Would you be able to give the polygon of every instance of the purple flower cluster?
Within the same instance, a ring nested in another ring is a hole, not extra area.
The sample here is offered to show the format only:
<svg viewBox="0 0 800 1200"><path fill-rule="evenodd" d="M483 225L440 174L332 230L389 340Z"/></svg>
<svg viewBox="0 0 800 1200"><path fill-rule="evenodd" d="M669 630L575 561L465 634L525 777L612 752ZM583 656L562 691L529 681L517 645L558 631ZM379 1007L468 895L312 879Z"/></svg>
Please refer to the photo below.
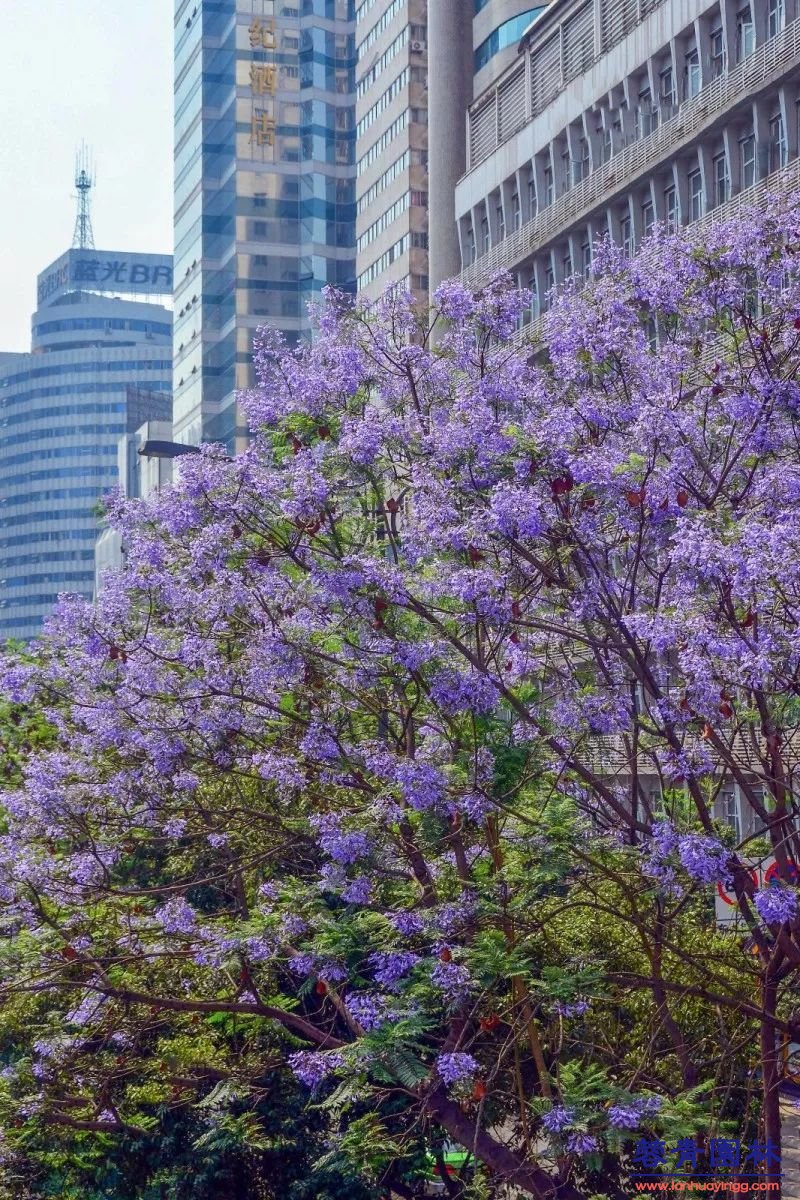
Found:
<svg viewBox="0 0 800 1200"><path fill-rule="evenodd" d="M314 1090L333 1072L341 1067L344 1061L343 1055L337 1052L302 1051L292 1054L289 1058L289 1064L296 1078L308 1088Z"/></svg>
<svg viewBox="0 0 800 1200"><path fill-rule="evenodd" d="M566 1147L568 1152L582 1155L591 1153L599 1149L599 1143L597 1138L589 1134L580 1132L575 1132L567 1138Z"/></svg>
<svg viewBox="0 0 800 1200"><path fill-rule="evenodd" d="M578 999L570 1002L556 1001L553 1006L554 1011L559 1015L565 1017L571 1017L583 1015L589 1010L590 1004L588 1000L582 999Z"/></svg>
<svg viewBox="0 0 800 1200"><path fill-rule="evenodd" d="M376 993L352 992L346 997L346 1005L350 1014L362 1027L365 1031L369 1032L377 1028L387 1020L388 1014L388 997Z"/></svg>
<svg viewBox="0 0 800 1200"><path fill-rule="evenodd" d="M754 904L759 915L766 924L781 924L791 921L796 917L798 908L796 891L778 884L770 884L763 888L759 889L754 896Z"/></svg>
<svg viewBox="0 0 800 1200"><path fill-rule="evenodd" d="M547 1131L552 1134L560 1134L569 1129L573 1126L576 1115L574 1109L559 1105L556 1105L543 1115L542 1120L542 1124Z"/></svg>
<svg viewBox="0 0 800 1200"><path fill-rule="evenodd" d="M381 952L377 951L369 955L368 961L373 973L376 983L385 987L394 988L399 982L405 978L412 969L420 960L420 956L414 952L401 950Z"/></svg>
<svg viewBox="0 0 800 1200"><path fill-rule="evenodd" d="M634 1097L631 1101L612 1105L607 1112L608 1121L613 1127L623 1129L635 1129L639 1127L643 1120L658 1113L663 1105L663 1100L657 1096L645 1096L643 1097Z"/></svg>
<svg viewBox="0 0 800 1200"><path fill-rule="evenodd" d="M312 822L317 832L321 848L334 861L344 866L351 865L370 853L370 840L366 832L354 830L344 830L340 815L329 813L314 818Z"/></svg>
<svg viewBox="0 0 800 1200"><path fill-rule="evenodd" d="M472 983L472 979L466 967L452 961L444 962L438 960L431 973L431 981L437 989L441 991L451 1004L457 1005L463 1003L469 994Z"/></svg>
<svg viewBox="0 0 800 1200"><path fill-rule="evenodd" d="M440 1055L436 1061L436 1069L442 1080L448 1085L457 1084L473 1077L479 1068L478 1062L472 1055L462 1052L454 1052Z"/></svg>

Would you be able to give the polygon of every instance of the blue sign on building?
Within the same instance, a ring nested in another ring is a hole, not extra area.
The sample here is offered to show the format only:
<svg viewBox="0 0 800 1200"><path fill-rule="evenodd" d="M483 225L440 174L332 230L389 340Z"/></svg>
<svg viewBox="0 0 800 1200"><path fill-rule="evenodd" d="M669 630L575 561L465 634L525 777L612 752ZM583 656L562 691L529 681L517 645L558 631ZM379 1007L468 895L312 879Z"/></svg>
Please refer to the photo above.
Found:
<svg viewBox="0 0 800 1200"><path fill-rule="evenodd" d="M70 291L83 289L99 293L156 295L171 294L173 287L172 257L168 255L140 254L131 255L120 252L71 248L38 276L37 285L38 305L48 304Z"/></svg>

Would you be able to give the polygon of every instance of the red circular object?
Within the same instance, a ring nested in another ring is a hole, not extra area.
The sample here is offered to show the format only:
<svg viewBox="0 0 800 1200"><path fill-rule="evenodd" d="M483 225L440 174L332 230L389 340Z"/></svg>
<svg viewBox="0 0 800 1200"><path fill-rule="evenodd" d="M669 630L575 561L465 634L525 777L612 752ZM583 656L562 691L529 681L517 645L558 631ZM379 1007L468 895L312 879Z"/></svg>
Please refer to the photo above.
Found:
<svg viewBox="0 0 800 1200"><path fill-rule="evenodd" d="M800 877L800 873L796 864L790 860L786 864L785 873L782 873L779 865L776 861L768 868L765 874L764 879L765 884L770 884L773 880L777 880L796 885Z"/></svg>
<svg viewBox="0 0 800 1200"><path fill-rule="evenodd" d="M735 897L732 899L726 892L720 883L718 883L717 888L718 894L725 904L733 907L737 906L737 901ZM754 869L750 869L750 876L753 882L754 888L758 889L758 877L756 872Z"/></svg>

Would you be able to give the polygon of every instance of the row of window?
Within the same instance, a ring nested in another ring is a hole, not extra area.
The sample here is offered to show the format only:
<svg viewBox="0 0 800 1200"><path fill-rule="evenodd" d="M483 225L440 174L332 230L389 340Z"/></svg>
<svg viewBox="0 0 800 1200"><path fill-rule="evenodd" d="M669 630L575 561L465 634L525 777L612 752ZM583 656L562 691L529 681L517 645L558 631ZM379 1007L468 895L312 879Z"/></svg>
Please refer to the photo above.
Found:
<svg viewBox="0 0 800 1200"><path fill-rule="evenodd" d="M408 86L412 70L420 71L425 75L424 68L410 68L406 66L392 82L359 121L356 130L357 137L362 137L364 134L400 93Z"/></svg>
<svg viewBox="0 0 800 1200"><path fill-rule="evenodd" d="M396 55L405 47L409 40L409 28L407 24L377 60L357 83L356 90L356 97L360 98L374 85L375 81Z"/></svg>
<svg viewBox="0 0 800 1200"><path fill-rule="evenodd" d="M399 115L368 150L357 161L357 174L360 175L370 167L374 162L380 158L392 140L408 126L412 111L406 108Z"/></svg>
<svg viewBox="0 0 800 1200"><path fill-rule="evenodd" d="M668 183L660 197L664 226L673 233L682 222L689 223L700 220L709 208L724 203L730 197L730 176L726 157L721 154L714 157L710 197L707 193L700 164L688 170L685 207L673 182ZM541 274L537 279L537 264L529 268L530 276L524 283L532 291L534 315L546 310L550 302L550 293L558 279L566 279L576 273L585 278L591 266L593 252L590 231L586 230L579 245L579 257L576 263L573 258L574 240L562 248L548 251L538 261ZM615 239L627 255L633 255L640 240L652 233L656 220L656 211L651 192L640 201L638 213L635 209L635 200L630 198L614 213ZM750 137L739 141L743 186L751 185L755 180L754 138Z"/></svg>
<svg viewBox="0 0 800 1200"><path fill-rule="evenodd" d="M109 382L79 382L49 387L38 387L24 390L17 394L2 398L2 409L17 404L24 404L32 400L64 395L85 395L108 394L118 392L126 392L131 383ZM171 387L169 382L157 380L138 380L137 383L152 391L170 391ZM168 364L164 369L170 369L172 364Z"/></svg>
<svg viewBox="0 0 800 1200"><path fill-rule="evenodd" d="M125 431L125 424L99 423L71 425L67 431L59 427L48 427L32 429L27 429L23 432L7 435L0 431L0 445L4 450L8 447L22 443L37 442L44 440L63 440L67 436L71 437L82 436L104 437L111 436L120 437ZM93 452L95 447L89 447ZM76 449L73 453L80 452Z"/></svg>
<svg viewBox="0 0 800 1200"><path fill-rule="evenodd" d="M427 168L428 164L428 150L407 149L375 182L359 200L357 206L357 211L359 215L366 211L373 203L381 192L406 170L411 166L421 166Z"/></svg>
<svg viewBox="0 0 800 1200"><path fill-rule="evenodd" d="M408 191L387 208L373 224L358 238L356 250L360 253L378 236L385 230L401 215L411 207L427 209L428 205L428 191L412 189Z"/></svg>
<svg viewBox="0 0 800 1200"><path fill-rule="evenodd" d="M709 210L727 202L732 196L731 167L725 145L720 143L712 156L709 179L704 178L704 170L699 159L687 169L686 212L681 212L678 190L672 181L663 191L663 220L668 230L674 231L680 223L697 221ZM788 147L783 116L779 111L769 121L769 141L765 144L758 144L753 132L746 133L734 143L738 157L738 191L752 186L764 175L780 169L788 163ZM470 262L491 249L492 241L489 218L485 215L480 222L480 241L476 243L472 229L468 231L467 256ZM627 253L634 251L633 221L627 202L620 212L619 240ZM653 199L649 195L642 201L640 226L645 237L655 226L656 214ZM511 219L513 228L521 228L522 214L519 193L515 190L511 198ZM498 199L495 220L496 237L500 240L506 235L506 224L503 206ZM534 217L537 210L536 191L531 177L529 208ZM551 186L543 195L543 208L553 201ZM581 263L580 269L585 272L590 259ZM798 108L798 125L800 129L800 108Z"/></svg>
<svg viewBox="0 0 800 1200"><path fill-rule="evenodd" d="M133 319L121 318L76 317L57 320L45 321L33 326L34 337L52 333L80 330L126 330L171 336L172 328L170 323L164 323Z"/></svg>
<svg viewBox="0 0 800 1200"><path fill-rule="evenodd" d="M389 248L363 272L358 277L357 284L358 290L362 290L372 282L395 261L409 251L411 243L410 235L407 233Z"/></svg>
<svg viewBox="0 0 800 1200"><path fill-rule="evenodd" d="M48 503L54 500L89 498L96 497L102 493L97 486L78 486L80 487L47 489L31 492L27 491L17 494L8 494L0 511L6 511L7 507L40 503Z"/></svg>
<svg viewBox="0 0 800 1200"><path fill-rule="evenodd" d="M96 360L57 365L37 367L0 378L0 388L12 386L31 380L56 375L83 373L94 373L169 370L171 366L170 360L164 359L152 360L125 360L101 362Z"/></svg>
<svg viewBox="0 0 800 1200"><path fill-rule="evenodd" d="M70 590L62 585L70 583L85 584L91 582L94 574L93 569L87 568L82 571L65 571L61 573L43 573L31 575L16 576L4 581L2 590L10 590L50 583L56 585L59 590ZM36 596L28 596L21 598L25 603L35 602Z"/></svg>
<svg viewBox="0 0 800 1200"><path fill-rule="evenodd" d="M94 560L94 549L89 550L53 551L45 554L41 552L36 552L29 554L9 556L2 559L2 569L7 568L45 563L63 562L68 563L84 561L89 562Z"/></svg>
<svg viewBox="0 0 800 1200"><path fill-rule="evenodd" d="M43 420L51 421L55 419L63 430L64 418L74 416L78 417L97 416L104 414L121 414L126 412L126 403L111 403L88 405L74 404L20 411L6 417L1 414L4 410L0 409L0 428L4 429L19 425L26 425L33 422Z"/></svg>
<svg viewBox="0 0 800 1200"><path fill-rule="evenodd" d="M22 545L49 542L96 541L98 529L96 528L59 530L47 529L40 531L33 530L0 539L0 548L16 545ZM0 565L6 560L0 556Z"/></svg>
<svg viewBox="0 0 800 1200"><path fill-rule="evenodd" d="M370 48L374 44L395 18L407 6L408 0L393 0L379 19L372 27L361 42L356 46L356 59L361 60Z"/></svg>
<svg viewBox="0 0 800 1200"><path fill-rule="evenodd" d="M50 448L40 448L36 450L3 457L3 469L14 465L54 458L101 457L117 458L117 445L99 446L92 444L71 447L61 446ZM2 479L3 486L7 486L11 479L3 474ZM115 464L109 469L116 470ZM48 477L50 473L45 473L44 478ZM24 479L30 478L26 475Z"/></svg>

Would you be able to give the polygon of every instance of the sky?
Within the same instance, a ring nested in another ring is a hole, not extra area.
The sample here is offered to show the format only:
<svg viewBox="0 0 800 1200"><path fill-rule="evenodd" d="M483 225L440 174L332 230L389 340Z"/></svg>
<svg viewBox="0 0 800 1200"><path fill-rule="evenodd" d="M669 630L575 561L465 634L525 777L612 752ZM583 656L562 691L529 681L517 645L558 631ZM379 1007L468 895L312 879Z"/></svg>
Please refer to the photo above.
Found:
<svg viewBox="0 0 800 1200"><path fill-rule="evenodd" d="M92 215L96 248L159 253L172 251L172 78L173 0L0 0L0 352L30 349L30 316L35 308L37 274L71 245L75 219L74 180L76 151L84 141L91 149L96 168Z"/></svg>

